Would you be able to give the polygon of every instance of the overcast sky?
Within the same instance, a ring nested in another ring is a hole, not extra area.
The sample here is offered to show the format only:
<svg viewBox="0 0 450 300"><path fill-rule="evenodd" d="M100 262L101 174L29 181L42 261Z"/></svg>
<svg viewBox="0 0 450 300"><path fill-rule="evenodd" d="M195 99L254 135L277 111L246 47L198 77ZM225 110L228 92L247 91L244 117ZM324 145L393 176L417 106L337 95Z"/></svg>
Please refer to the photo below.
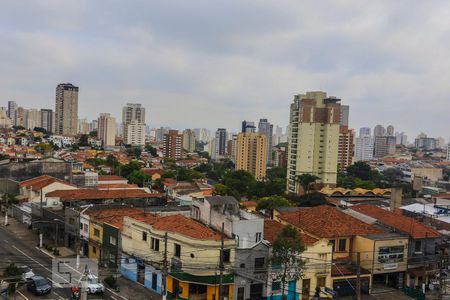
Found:
<svg viewBox="0 0 450 300"><path fill-rule="evenodd" d="M26 108L54 108L55 86L61 82L70 82L80 87L79 102L79 116L94 119L102 112L110 112L120 120L122 106L128 102L142 103L147 108L147 123L154 127L164 125L179 129L197 127L238 129L241 121L267 118L274 124L287 126L289 117L289 106L294 95L312 90L323 90L350 105L350 126L355 127L393 124L396 131L405 131L411 139L422 130L432 136L450 137L450 1L361 1L280 1L183 0L179 1L120 0L114 1L87 0L67 1L31 0L1 0L0 16L0 107L12 99Z"/></svg>

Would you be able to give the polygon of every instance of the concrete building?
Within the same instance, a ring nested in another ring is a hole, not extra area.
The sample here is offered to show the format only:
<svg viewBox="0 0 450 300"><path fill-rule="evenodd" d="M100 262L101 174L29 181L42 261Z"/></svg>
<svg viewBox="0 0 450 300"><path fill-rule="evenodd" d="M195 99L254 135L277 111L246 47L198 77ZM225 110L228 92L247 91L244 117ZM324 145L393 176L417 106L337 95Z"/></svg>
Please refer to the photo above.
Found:
<svg viewBox="0 0 450 300"><path fill-rule="evenodd" d="M386 129L381 125L376 125L374 128L374 137L381 136L385 136L386 134Z"/></svg>
<svg viewBox="0 0 450 300"><path fill-rule="evenodd" d="M354 147L354 130L350 129L346 126L340 125L339 136L338 159L338 168L341 172L347 169L347 167L351 165L353 161Z"/></svg>
<svg viewBox="0 0 450 300"><path fill-rule="evenodd" d="M349 122L349 105L341 105L340 121L340 125L343 126L347 126L348 128Z"/></svg>
<svg viewBox="0 0 450 300"><path fill-rule="evenodd" d="M98 121L98 125L97 136L102 142L103 146L115 146L116 128L116 119L113 117L108 113L101 113L99 116Z"/></svg>
<svg viewBox="0 0 450 300"><path fill-rule="evenodd" d="M183 135L179 134L178 130L169 130L169 132L164 135L163 142L163 153L164 157L169 158L175 159L175 160L183 158L182 157L182 147Z"/></svg>
<svg viewBox="0 0 450 300"><path fill-rule="evenodd" d="M225 128L218 128L218 129L215 134L214 147L212 150L214 151L214 155L215 159L219 159L225 157L226 153L227 132Z"/></svg>
<svg viewBox="0 0 450 300"><path fill-rule="evenodd" d="M26 124L25 128L32 130L36 127L40 127L41 125L41 114L39 110L37 109L28 109L26 112L26 119L25 124Z"/></svg>
<svg viewBox="0 0 450 300"><path fill-rule="evenodd" d="M273 143L272 145L273 131L273 125L267 121L269 120L267 119L261 119L259 120L258 129L258 133L263 134L266 136L267 140L267 161L269 164L272 160L272 151Z"/></svg>
<svg viewBox="0 0 450 300"><path fill-rule="evenodd" d="M25 108L21 107L17 107L16 111L15 109L14 125L17 126L21 126L25 128L26 126L26 117L27 111Z"/></svg>
<svg viewBox="0 0 450 300"><path fill-rule="evenodd" d="M433 150L437 148L437 146L436 139L428 137L419 137L415 139L415 147L419 149L428 150Z"/></svg>
<svg viewBox="0 0 450 300"><path fill-rule="evenodd" d="M76 135L78 132L78 98L79 88L69 83L59 84L56 88L56 94L55 117L55 133L62 135Z"/></svg>
<svg viewBox="0 0 450 300"><path fill-rule="evenodd" d="M122 112L123 136L125 144L141 146L141 145L145 145L145 108L141 104L131 103L127 103Z"/></svg>
<svg viewBox="0 0 450 300"><path fill-rule="evenodd" d="M359 132L359 136L370 136L371 134L371 129L368 127L364 127L360 128Z"/></svg>
<svg viewBox="0 0 450 300"><path fill-rule="evenodd" d="M319 182L325 185L335 185L337 178L338 150L339 138L340 116L340 99L327 97L325 92L317 91L295 96L290 108L290 129L288 143L287 189L288 192L298 192L299 183L296 181L298 175L305 174L310 174L320 177Z"/></svg>
<svg viewBox="0 0 450 300"><path fill-rule="evenodd" d="M446 160L449 161L450 161L450 144L448 144L446 149L447 151Z"/></svg>
<svg viewBox="0 0 450 300"><path fill-rule="evenodd" d="M14 126L15 124L15 113L18 106L16 102L14 101L8 101L8 106L7 115L8 117L11 121Z"/></svg>
<svg viewBox="0 0 450 300"><path fill-rule="evenodd" d="M407 139L407 135L403 132L396 132L395 135L396 139L396 143L397 145L401 145L406 146L408 143Z"/></svg>
<svg viewBox="0 0 450 300"><path fill-rule="evenodd" d="M390 136L394 136L394 129L393 125L389 125L387 126L386 135Z"/></svg>
<svg viewBox="0 0 450 300"><path fill-rule="evenodd" d="M11 119L8 117L6 112L4 111L0 111L0 128L10 128L12 125Z"/></svg>
<svg viewBox="0 0 450 300"><path fill-rule="evenodd" d="M373 159L374 143L374 139L372 136L368 135L361 135L356 139L355 150L355 161L369 161Z"/></svg>
<svg viewBox="0 0 450 300"><path fill-rule="evenodd" d="M382 158L389 155L393 155L395 154L396 144L396 140L395 136L375 136L374 153L374 157L377 158Z"/></svg>
<svg viewBox="0 0 450 300"><path fill-rule="evenodd" d="M241 133L242 132L256 132L256 127L254 122L252 122L244 120L242 123Z"/></svg>
<svg viewBox="0 0 450 300"><path fill-rule="evenodd" d="M239 133L237 137L236 156L236 164L235 166L236 170L244 170L249 172L254 175L256 179L260 180L264 179L266 175L267 161L267 136L262 133L255 133L250 132L246 133Z"/></svg>
<svg viewBox="0 0 450 300"><path fill-rule="evenodd" d="M86 118L82 118L84 119L79 119L78 124L78 132L81 134L87 134L94 130L98 129L98 126L96 125L96 127L94 129L91 125ZM99 121L95 120L95 124L99 124L98 123L98 122Z"/></svg>
<svg viewBox="0 0 450 300"><path fill-rule="evenodd" d="M182 148L186 150L189 153L191 153L195 151L196 147L196 136L194 131L190 129L187 129L183 131L182 142Z"/></svg>
<svg viewBox="0 0 450 300"><path fill-rule="evenodd" d="M41 109L40 112L40 121L41 119L40 127L45 129L48 132L53 132L54 128L54 115L53 110L49 109Z"/></svg>

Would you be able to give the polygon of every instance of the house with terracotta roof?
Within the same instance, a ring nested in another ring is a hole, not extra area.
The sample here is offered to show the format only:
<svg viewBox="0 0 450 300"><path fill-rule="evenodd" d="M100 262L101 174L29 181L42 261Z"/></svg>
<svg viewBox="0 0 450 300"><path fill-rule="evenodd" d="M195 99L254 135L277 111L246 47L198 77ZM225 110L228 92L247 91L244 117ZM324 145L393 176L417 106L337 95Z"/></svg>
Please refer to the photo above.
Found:
<svg viewBox="0 0 450 300"><path fill-rule="evenodd" d="M172 215L164 217L150 218L140 220L133 217L125 217L121 236L123 256L120 270L123 276L133 281L140 282L155 291L161 293L162 276L161 272L163 265L165 248L167 251L167 257L170 268L166 283L168 298L185 299L217 299L219 284L218 268L221 244L221 234L196 220L182 215ZM232 272L228 271L234 266L235 258L235 239L225 238L223 256L226 270L223 276L224 290L223 295L229 299L233 299L234 285L234 278Z"/></svg>
<svg viewBox="0 0 450 300"><path fill-rule="evenodd" d="M76 186L70 183L48 175L43 175L27 180L23 181L19 183L19 193L23 196L26 201L36 203L40 203L42 200L42 207L58 207L60 204L60 202L53 199L48 199L47 194L57 190L77 190Z"/></svg>
<svg viewBox="0 0 450 300"><path fill-rule="evenodd" d="M375 219L380 224L386 227L389 231L403 234L407 236L409 245L407 255L407 264L408 266L406 280L406 285L412 287L421 286L423 283L428 284L430 280L434 277L439 268L438 264L440 255L439 252L439 246L441 242L441 234L434 229L412 218L396 212L392 212L376 206L370 205L356 205L351 207L352 210Z"/></svg>
<svg viewBox="0 0 450 300"><path fill-rule="evenodd" d="M114 175L99 175L98 178L98 184L127 184L128 182L129 181L125 178L120 176Z"/></svg>
<svg viewBox="0 0 450 300"><path fill-rule="evenodd" d="M326 205L318 206L280 213L277 217L282 224L289 224L297 228L302 232L318 239L326 239L332 245L332 260L333 266L331 270L332 289L337 292L340 296L347 296L354 295L354 287L356 283L356 264L352 257L355 250L355 240L357 236L382 233L383 231L352 216L347 214L336 208ZM362 269L361 274L361 289L362 293L369 293L372 285L372 277L369 270ZM312 291L316 288L312 286Z"/></svg>

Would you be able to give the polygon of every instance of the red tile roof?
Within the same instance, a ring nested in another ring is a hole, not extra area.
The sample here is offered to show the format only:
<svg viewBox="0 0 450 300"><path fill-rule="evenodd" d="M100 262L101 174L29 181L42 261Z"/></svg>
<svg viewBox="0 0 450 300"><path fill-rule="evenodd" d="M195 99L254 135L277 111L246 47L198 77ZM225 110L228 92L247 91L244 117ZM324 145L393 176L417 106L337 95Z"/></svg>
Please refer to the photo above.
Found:
<svg viewBox="0 0 450 300"><path fill-rule="evenodd" d="M122 199L145 198L156 198L163 197L163 194L151 193L147 193L146 191L139 189L127 189L109 190L87 189L79 189L77 190L59 190L48 193L47 194L48 197L55 197L59 198L63 201L78 200L88 200L111 199Z"/></svg>
<svg viewBox="0 0 450 300"><path fill-rule="evenodd" d="M21 187L29 187L31 186L33 191L37 191L55 182L57 182L71 186L76 187L76 186L67 182L51 176L46 175L43 175L38 177L23 181L18 185Z"/></svg>
<svg viewBox="0 0 450 300"><path fill-rule="evenodd" d="M376 206L365 204L361 204L350 207L351 209L358 212L366 215L376 219L380 222L388 226L396 229L403 232L411 235L414 239L427 238L435 238L440 236L439 232L428 226L418 221L413 218L391 212Z"/></svg>
<svg viewBox="0 0 450 300"><path fill-rule="evenodd" d="M286 225L284 225L281 223L271 219L265 219L264 222L264 239L268 241L272 244L274 243L278 236ZM315 244L318 240L318 239L304 233L300 233L300 237L304 245L311 245Z"/></svg>
<svg viewBox="0 0 450 300"><path fill-rule="evenodd" d="M221 241L221 234L218 232L203 224L198 221L180 214L170 215L171 216L159 217L154 223L153 221L152 227L158 230L176 233L196 239L203 240L210 240ZM145 219L143 222L148 223Z"/></svg>
<svg viewBox="0 0 450 300"><path fill-rule="evenodd" d="M164 170L157 168L145 168L141 170L143 171L143 172L150 176L151 176L155 174L157 174L162 175L164 172Z"/></svg>
<svg viewBox="0 0 450 300"><path fill-rule="evenodd" d="M150 213L146 213L143 209L131 208L113 208L111 209L106 209L91 211L87 213L90 217L92 219L103 223L107 223L115 227L119 228L119 229L123 227L123 217L128 216L137 219L142 219L142 218L150 220L150 219L157 220L157 215Z"/></svg>
<svg viewBox="0 0 450 300"><path fill-rule="evenodd" d="M110 189L115 188L113 189L124 188L132 188L137 189L138 187L138 185L134 184L98 184L97 187L97 189Z"/></svg>
<svg viewBox="0 0 450 300"><path fill-rule="evenodd" d="M372 226L344 213L338 209L326 205L316 206L317 207L305 208L297 211L282 213L279 217L286 222L314 236L322 238L329 238L344 237L358 235L382 233L381 231Z"/></svg>
<svg viewBox="0 0 450 300"><path fill-rule="evenodd" d="M99 181L119 181L117 180L127 181L127 179L123 177L114 175L99 175L98 178Z"/></svg>
<svg viewBox="0 0 450 300"><path fill-rule="evenodd" d="M246 207L257 206L257 205L256 201L244 201L239 203L241 204L239 205Z"/></svg>

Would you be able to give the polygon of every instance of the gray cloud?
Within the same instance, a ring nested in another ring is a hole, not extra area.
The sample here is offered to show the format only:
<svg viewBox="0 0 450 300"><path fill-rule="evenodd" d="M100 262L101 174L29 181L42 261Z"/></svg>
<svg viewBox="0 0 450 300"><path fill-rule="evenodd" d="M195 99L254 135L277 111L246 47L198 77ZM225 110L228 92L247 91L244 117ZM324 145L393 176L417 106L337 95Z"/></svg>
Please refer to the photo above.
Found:
<svg viewBox="0 0 450 300"><path fill-rule="evenodd" d="M141 102L148 108L150 126L167 125L181 129L185 127L227 127L236 131L241 120L266 117L276 124L286 126L291 95L309 90L322 89L351 105L351 125L356 128L367 125L390 124L412 136L422 131L448 138L450 106L447 99L450 92L449 25L450 4L445 1L160 1L59 1L55 0L29 1L2 1L0 13L0 101L15 100L25 107L54 107L54 89L57 83L69 81L80 86L80 115L93 119L101 112L110 112L120 119L121 106L130 101Z"/></svg>

